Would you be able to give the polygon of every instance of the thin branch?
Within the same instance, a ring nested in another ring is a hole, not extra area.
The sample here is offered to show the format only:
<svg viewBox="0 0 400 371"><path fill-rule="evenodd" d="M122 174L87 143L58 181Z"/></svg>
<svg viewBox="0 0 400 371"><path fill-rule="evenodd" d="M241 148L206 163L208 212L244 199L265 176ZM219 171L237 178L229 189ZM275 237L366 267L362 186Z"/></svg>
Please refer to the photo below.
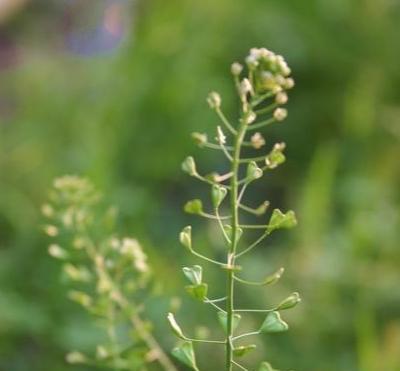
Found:
<svg viewBox="0 0 400 371"><path fill-rule="evenodd" d="M222 308L217 305L216 305L214 301L211 301L206 297L204 301L204 303L212 305L214 308L225 313L226 313L226 311L222 309Z"/></svg>
<svg viewBox="0 0 400 371"><path fill-rule="evenodd" d="M268 106L258 110L255 110L255 113L258 115L260 115L271 112L273 110L277 107L278 107L278 104L276 103L275 103L268 105Z"/></svg>
<svg viewBox="0 0 400 371"><path fill-rule="evenodd" d="M266 205L265 207L264 204L259 206L258 208L252 208L248 206L244 205L240 203L239 206L242 210L247 211L247 212L257 216L259 216L265 213L265 211L266 210L260 211L262 206L264 206L264 209L266 209Z"/></svg>
<svg viewBox="0 0 400 371"><path fill-rule="evenodd" d="M222 122L226 127L233 135L237 135L237 132L230 123L229 121L219 107L218 106L215 110L217 114Z"/></svg>
<svg viewBox="0 0 400 371"><path fill-rule="evenodd" d="M239 225L240 228L247 229L265 229L266 227L266 225Z"/></svg>
<svg viewBox="0 0 400 371"><path fill-rule="evenodd" d="M243 197L246 189L248 185L248 183L245 183L241 189L241 190L238 196L237 200L237 204L240 205L241 200Z"/></svg>
<svg viewBox="0 0 400 371"><path fill-rule="evenodd" d="M208 148L217 150L221 150L221 149L220 145L213 143L206 142L208 143L204 143L199 147L202 148ZM231 151L233 150L233 147L229 146L225 146L226 150Z"/></svg>
<svg viewBox="0 0 400 371"><path fill-rule="evenodd" d="M265 159L267 155L263 155L265 156L261 156L250 158L243 158L239 160L239 163L245 163L254 162L252 161L256 162L265 160Z"/></svg>
<svg viewBox="0 0 400 371"><path fill-rule="evenodd" d="M196 178L202 181L211 185L218 185L223 187L227 189L230 189L230 186L224 185L219 183L206 178L207 177L202 176L197 173L193 175Z"/></svg>
<svg viewBox="0 0 400 371"><path fill-rule="evenodd" d="M252 107L255 107L264 101L264 100L269 98L273 96L274 94L273 92L269 92L262 95L252 101L251 104Z"/></svg>
<svg viewBox="0 0 400 371"><path fill-rule="evenodd" d="M216 220L218 219L218 217L214 215L208 213L202 212L197 215L199 215L206 218ZM231 218L231 216L220 216L219 218L222 220L226 220Z"/></svg>
<svg viewBox="0 0 400 371"><path fill-rule="evenodd" d="M227 298L226 296L221 298L216 299L212 299L206 298L207 302L209 303L213 303L225 301Z"/></svg>
<svg viewBox="0 0 400 371"><path fill-rule="evenodd" d="M214 264L225 267L227 265L223 263L222 263L207 257L199 253L192 249L189 251L194 255L202 259Z"/></svg>
<svg viewBox="0 0 400 371"><path fill-rule="evenodd" d="M268 233L267 232L262 235L254 242L247 248L241 252L236 255L236 258L238 258L243 255L249 252L250 251L265 239L268 235ZM265 226L264 227L265 229Z"/></svg>
<svg viewBox="0 0 400 371"><path fill-rule="evenodd" d="M215 210L215 214L219 225L223 235L228 244L232 243L231 242L231 241L225 230L225 229L222 223L221 217L219 215L219 211L217 207Z"/></svg>
<svg viewBox="0 0 400 371"><path fill-rule="evenodd" d="M235 341L241 338L249 336L258 335L262 332L258 331L253 331L255 332L250 332L239 335L232 338L233 341Z"/></svg>
<svg viewBox="0 0 400 371"><path fill-rule="evenodd" d="M277 121L274 117L268 119L267 120L256 123L249 125L248 130L255 130L261 128L265 126L267 126Z"/></svg>
<svg viewBox="0 0 400 371"><path fill-rule="evenodd" d="M235 312L246 312L263 313L272 312L277 309L236 309Z"/></svg>
<svg viewBox="0 0 400 371"><path fill-rule="evenodd" d="M229 153L227 149L223 143L221 141L220 143L220 147L227 158L231 163L233 160L232 156Z"/></svg>
<svg viewBox="0 0 400 371"><path fill-rule="evenodd" d="M245 371L250 371L238 363L232 360L231 363L232 361L232 365L233 364L239 368Z"/></svg>
<svg viewBox="0 0 400 371"><path fill-rule="evenodd" d="M184 339L188 341L204 343L209 343L222 344L226 344L226 341L210 340L197 339L189 338L185 336Z"/></svg>

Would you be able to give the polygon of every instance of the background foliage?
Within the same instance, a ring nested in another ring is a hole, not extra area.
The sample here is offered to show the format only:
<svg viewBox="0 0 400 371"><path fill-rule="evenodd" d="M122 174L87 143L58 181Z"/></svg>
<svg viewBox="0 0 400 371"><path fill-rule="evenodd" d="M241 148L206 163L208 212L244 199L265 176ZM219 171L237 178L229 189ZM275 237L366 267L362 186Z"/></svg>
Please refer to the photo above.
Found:
<svg viewBox="0 0 400 371"><path fill-rule="evenodd" d="M303 304L287 316L293 331L259 344L256 358L261 360L263 353L286 369L317 371L396 371L400 370L400 334L399 247L400 107L399 30L400 4L392 0L301 0L193 1L189 0L97 1L23 1L6 15L7 1L0 10L0 370L26 371L71 370L63 361L65 351L75 347L90 349L97 336L80 309L65 299L58 266L47 255L47 241L42 235L40 209L53 177L68 173L87 175L103 190L105 199L119 207L119 230L141 240L160 278L148 307L164 345L169 348L175 340L168 334L165 315L170 305L168 298L183 295L183 277L178 272L183 262L190 264L177 241L177 234L189 218L180 210L184 200L192 197L200 186L180 173L180 162L188 153L198 155L188 133L212 128L216 120L205 104L206 94L213 89L221 92L228 111L233 115L233 92L229 72L230 61L241 59L252 46L264 46L285 56L297 82L289 104L289 120L269 133L268 144L284 138L288 146L288 162L261 183L253 194L254 202L269 198L273 207L291 207L298 212L299 226L294 232L279 234L246 261L256 277L279 266L287 267L283 280L266 297L263 291L242 292L239 299L253 307L265 305L291 292L294 287L302 292ZM211 310L200 308L188 298L179 316L186 325L216 322ZM219 166L211 155L203 153L197 157L201 167L213 169ZM210 369L218 369L218 357L211 355L198 361ZM213 229L204 228L204 250L213 239Z"/></svg>

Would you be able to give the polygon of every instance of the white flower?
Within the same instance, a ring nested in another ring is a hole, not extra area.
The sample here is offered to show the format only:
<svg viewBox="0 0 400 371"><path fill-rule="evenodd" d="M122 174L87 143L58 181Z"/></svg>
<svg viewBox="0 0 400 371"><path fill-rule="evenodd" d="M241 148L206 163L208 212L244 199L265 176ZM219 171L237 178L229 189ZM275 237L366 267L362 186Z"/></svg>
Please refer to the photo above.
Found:
<svg viewBox="0 0 400 371"><path fill-rule="evenodd" d="M208 96L207 101L210 107L210 108L215 109L219 108L221 105L221 99L220 95L216 92L210 92Z"/></svg>
<svg viewBox="0 0 400 371"><path fill-rule="evenodd" d="M243 67L240 63L236 62L231 65L231 73L235 76L239 76L243 69Z"/></svg>
<svg viewBox="0 0 400 371"><path fill-rule="evenodd" d="M278 108L274 110L273 117L278 121L283 121L287 116L287 110L283 108Z"/></svg>

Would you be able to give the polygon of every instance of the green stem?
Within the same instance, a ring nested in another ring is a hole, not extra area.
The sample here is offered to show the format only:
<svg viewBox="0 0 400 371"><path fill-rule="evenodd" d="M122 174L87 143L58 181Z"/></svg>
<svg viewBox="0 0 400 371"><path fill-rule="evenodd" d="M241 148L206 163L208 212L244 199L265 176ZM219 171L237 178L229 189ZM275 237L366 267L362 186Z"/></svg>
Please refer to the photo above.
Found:
<svg viewBox="0 0 400 371"><path fill-rule="evenodd" d="M232 162L232 170L233 175L231 180L230 204L232 219L231 224L232 230L231 241L227 258L227 266L232 268L235 264L235 255L238 239L239 218L238 207L238 180L240 161L240 155L241 147L246 131L246 125L242 123L244 120L239 120L241 121L235 141ZM227 300L226 304L227 320L226 357L226 371L232 371L233 357L233 343L232 345L233 329L234 301L234 273L232 269L229 269L227 275Z"/></svg>

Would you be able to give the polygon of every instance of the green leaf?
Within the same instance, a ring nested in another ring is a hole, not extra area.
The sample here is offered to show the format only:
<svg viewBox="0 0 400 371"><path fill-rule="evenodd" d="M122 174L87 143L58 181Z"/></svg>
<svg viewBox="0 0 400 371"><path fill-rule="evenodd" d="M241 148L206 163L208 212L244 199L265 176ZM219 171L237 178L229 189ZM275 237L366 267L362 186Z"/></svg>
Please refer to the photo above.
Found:
<svg viewBox="0 0 400 371"><path fill-rule="evenodd" d="M285 299L277 306L277 310L282 310L289 309L294 307L299 303L301 302L301 297L300 299L299 293L295 292Z"/></svg>
<svg viewBox="0 0 400 371"><path fill-rule="evenodd" d="M256 348L256 345L254 344L250 344L252 345L240 346L238 347L233 350L234 355L238 357L241 357L247 354Z"/></svg>
<svg viewBox="0 0 400 371"><path fill-rule="evenodd" d="M185 342L179 345L172 350L172 355L175 357L184 364L192 368L193 369L198 371L198 369L196 363L195 355L193 345L191 341L185 341Z"/></svg>
<svg viewBox="0 0 400 371"><path fill-rule="evenodd" d="M225 332L227 332L227 313L225 312L220 311L219 313L218 311L218 319L221 325ZM237 327L238 326L241 319L241 316L238 314L234 314L233 317L232 330L234 331Z"/></svg>
<svg viewBox="0 0 400 371"><path fill-rule="evenodd" d="M190 250L192 249L191 238L191 226L187 226L180 232L179 237L180 243L185 247Z"/></svg>
<svg viewBox="0 0 400 371"><path fill-rule="evenodd" d="M297 220L294 211L291 210L286 213L282 213L279 209L274 209L268 224L267 227L267 232L270 233L275 230L283 228L287 229L292 228L297 225Z"/></svg>
<svg viewBox="0 0 400 371"><path fill-rule="evenodd" d="M226 188L219 185L213 185L211 190L212 200L214 208L218 208L226 196L227 194L227 190Z"/></svg>
<svg viewBox="0 0 400 371"><path fill-rule="evenodd" d="M171 328L175 335L180 338L184 340L185 340L185 337L180 327L176 321L174 316L172 313L168 313L168 314L167 318Z"/></svg>
<svg viewBox="0 0 400 371"><path fill-rule="evenodd" d="M183 272L190 282L195 285L198 285L202 283L202 267L198 265L195 265L191 267L183 267Z"/></svg>
<svg viewBox="0 0 400 371"><path fill-rule="evenodd" d="M277 167L279 165L285 162L286 158L284 154L283 155L283 151L285 148L285 144L283 143L279 143L275 144L272 150L267 156L265 160L266 165L269 169L273 169Z"/></svg>
<svg viewBox="0 0 400 371"><path fill-rule="evenodd" d="M193 157L189 156L184 161L181 166L182 170L186 173L192 176L193 176L197 174L195 161Z"/></svg>
<svg viewBox="0 0 400 371"><path fill-rule="evenodd" d="M203 208L202 201L198 199L194 199L187 202L184 207L184 211L190 214L200 214L203 212Z"/></svg>
<svg viewBox="0 0 400 371"><path fill-rule="evenodd" d="M223 227L227 236L231 241L232 239L232 229L231 225L224 225ZM237 229L237 242L240 239L243 233L243 229L239 227Z"/></svg>
<svg viewBox="0 0 400 371"><path fill-rule="evenodd" d="M259 168L256 162L253 161L249 163L247 167L247 174L246 179L248 182L261 178L263 174L263 172L261 168Z"/></svg>
<svg viewBox="0 0 400 371"><path fill-rule="evenodd" d="M186 291L197 300L204 301L207 295L208 289L208 285L204 283L200 283L202 284L194 285L190 285L185 287Z"/></svg>
<svg viewBox="0 0 400 371"><path fill-rule="evenodd" d="M260 331L266 333L272 333L283 332L288 330L288 324L281 319L280 314L279 312L275 311L268 313L266 318L261 326Z"/></svg>

